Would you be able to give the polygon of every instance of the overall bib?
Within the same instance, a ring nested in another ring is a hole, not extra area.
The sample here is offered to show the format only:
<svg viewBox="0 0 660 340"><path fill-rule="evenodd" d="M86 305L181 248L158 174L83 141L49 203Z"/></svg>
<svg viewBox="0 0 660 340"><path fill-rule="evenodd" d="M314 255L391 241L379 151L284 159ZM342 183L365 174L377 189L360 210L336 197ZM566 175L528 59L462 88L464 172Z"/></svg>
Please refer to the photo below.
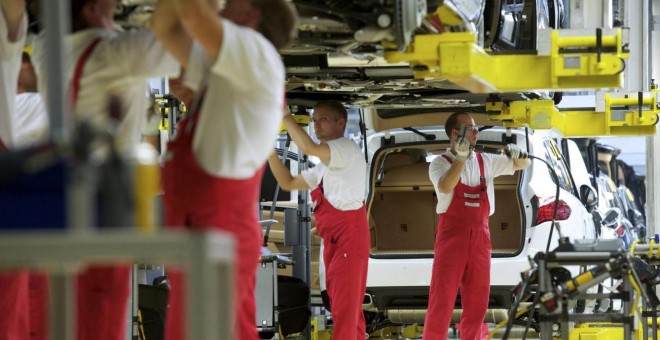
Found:
<svg viewBox="0 0 660 340"><path fill-rule="evenodd" d="M442 340L446 339L459 287L461 292L462 313L460 325L461 339L473 340L485 338L482 327L489 300L490 280L491 246L488 220L490 209L484 172L484 164L481 154L476 153L479 166L480 185L468 186L460 182L454 188L451 202L446 212L439 215L439 223L435 243L434 256L429 296L429 304L424 327L423 339ZM443 155L451 164L451 158Z"/></svg>
<svg viewBox="0 0 660 340"><path fill-rule="evenodd" d="M198 163L193 152L193 139L199 113L196 109L192 116L182 119L179 123L176 137L168 143L167 151L169 158L165 162L162 175L163 181L165 216L165 226L187 228L200 231L211 228L230 232L235 238L236 260L233 306L234 339L249 340L259 340L256 323L256 310L254 293L256 282L256 272L260 261L261 245L261 230L258 221L258 198L264 167L262 166L251 178L238 180L222 178L208 174ZM168 270L171 287L168 313L166 317L166 340L184 339L185 320L184 275L180 270Z"/></svg>
<svg viewBox="0 0 660 340"><path fill-rule="evenodd" d="M323 190L323 180L311 193L311 197L315 204L314 213L319 234L324 239L324 250L323 257L326 270L326 286L329 297L334 326L333 339L342 340L364 340L366 326L362 306L366 288L366 282L370 243L370 238L365 206L355 210L342 211L334 208L324 195Z"/></svg>

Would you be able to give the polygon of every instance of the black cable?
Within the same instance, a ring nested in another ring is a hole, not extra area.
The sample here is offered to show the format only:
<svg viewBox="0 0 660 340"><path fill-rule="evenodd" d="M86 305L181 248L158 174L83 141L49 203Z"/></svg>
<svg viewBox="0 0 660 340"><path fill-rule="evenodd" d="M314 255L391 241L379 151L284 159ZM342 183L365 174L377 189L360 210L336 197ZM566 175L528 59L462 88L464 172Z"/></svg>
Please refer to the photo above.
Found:
<svg viewBox="0 0 660 340"><path fill-rule="evenodd" d="M528 335L529 328L533 319L534 314L535 310L534 308L530 308L528 316L528 320L527 320L525 329L523 332L522 336L522 340L526 339L527 333ZM541 296L540 291L538 288L535 293L534 300L532 306L536 306L539 302Z"/></svg>
<svg viewBox="0 0 660 340"><path fill-rule="evenodd" d="M551 165L545 160L541 158L528 154L529 158L538 160L544 163L548 168L555 181L556 185L555 203L553 209L553 215L551 227L547 245L546 248L546 253L549 252L549 249L553 233L556 223L556 218L558 207L560 190L559 179L557 175ZM561 232L558 230L560 238L561 238Z"/></svg>
<svg viewBox="0 0 660 340"><path fill-rule="evenodd" d="M531 273L523 282L519 293L516 297L510 311L507 325L504 333L502 339L507 339L509 335L511 329L518 309L528 285L533 275Z"/></svg>
<svg viewBox="0 0 660 340"><path fill-rule="evenodd" d="M621 70L619 70L616 74L616 75L620 74L624 72L626 68L625 60L622 58L620 58L621 62L622 62L622 66Z"/></svg>
<svg viewBox="0 0 660 340"><path fill-rule="evenodd" d="M428 141L432 141L436 139L436 136L433 134L427 134L420 131L411 127L404 127L403 130L411 131L412 132L422 137L426 140Z"/></svg>
<svg viewBox="0 0 660 340"><path fill-rule="evenodd" d="M367 137L366 126L363 119L363 114L361 109L358 114L359 118L359 126L360 132L362 136L364 147L365 162L368 164L369 163L368 154Z"/></svg>

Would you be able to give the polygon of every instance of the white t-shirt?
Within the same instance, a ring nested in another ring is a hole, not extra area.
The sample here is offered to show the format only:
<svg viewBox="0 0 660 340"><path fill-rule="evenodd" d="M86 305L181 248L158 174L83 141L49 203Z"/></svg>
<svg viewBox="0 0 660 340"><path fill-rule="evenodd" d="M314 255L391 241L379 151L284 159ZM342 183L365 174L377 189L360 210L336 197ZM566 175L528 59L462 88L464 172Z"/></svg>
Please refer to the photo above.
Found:
<svg viewBox="0 0 660 340"><path fill-rule="evenodd" d="M345 211L358 209L363 205L365 198L366 176L366 163L364 155L358 145L354 142L346 138L340 138L327 142L331 153L329 164L320 164L301 173L306 183L312 188L316 188L323 179L323 187L324 195L333 207L339 210Z"/></svg>
<svg viewBox="0 0 660 340"><path fill-rule="evenodd" d="M45 108L44 103L39 93L26 93L16 95L16 106L14 126L14 134L13 147L25 147L45 140L48 134L49 118Z"/></svg>
<svg viewBox="0 0 660 340"><path fill-rule="evenodd" d="M96 37L102 38L85 64L75 109L75 117L80 120L88 120L100 128L108 127L108 103L112 95L117 96L121 100L123 116L115 134L116 145L121 152L125 152L140 141L142 129L146 123L148 99L144 91L148 78L177 76L180 69L178 64L151 32L145 29L123 32L116 32L94 27L68 35L65 43L67 47L64 58L65 85L70 87L74 70L82 54ZM40 35L35 40L33 46L33 60L43 98L47 98L47 82L45 70L47 53L44 49L44 36Z"/></svg>
<svg viewBox="0 0 660 340"><path fill-rule="evenodd" d="M11 43L8 39L8 29L5 17L0 8L0 79L2 79L3 85L0 89L0 140L9 148L13 146L14 137L13 124L13 120L15 109L15 99L17 91L17 84L22 58L22 49L25 43L27 31L27 16L22 17L16 41Z"/></svg>
<svg viewBox="0 0 660 340"><path fill-rule="evenodd" d="M495 208L493 178L502 175L510 175L514 173L513 164L513 160L503 156L482 153L484 165L484 176L486 180L488 198L490 207L489 215L493 215ZM433 184L438 200L436 209L436 213L440 214L446 212L449 206L453 196L453 191L447 194L441 193L437 187L440 177L448 171L451 165L444 157L440 156L432 161L429 167L429 176ZM477 186L480 182L478 161L473 151L466 161L461 175L460 182L469 186ZM454 161L455 156L448 149L444 154Z"/></svg>
<svg viewBox="0 0 660 340"><path fill-rule="evenodd" d="M271 43L259 33L252 29L241 27L227 20L223 20L224 40L217 59L211 64L208 57L200 45L194 43L186 70L186 85L196 91L202 90L205 76L207 79L207 90L193 141L193 149L200 166L210 174L224 178L241 179L252 177L264 164L273 149L275 140L280 128L283 113L285 90L285 71L280 55Z"/></svg>

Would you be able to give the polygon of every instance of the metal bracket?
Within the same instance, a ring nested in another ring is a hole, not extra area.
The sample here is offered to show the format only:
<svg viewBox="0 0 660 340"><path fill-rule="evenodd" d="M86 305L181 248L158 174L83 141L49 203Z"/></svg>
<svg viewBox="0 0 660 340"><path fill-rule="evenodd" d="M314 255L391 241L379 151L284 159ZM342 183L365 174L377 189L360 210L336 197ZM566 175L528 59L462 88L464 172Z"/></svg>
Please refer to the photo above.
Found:
<svg viewBox="0 0 660 340"><path fill-rule="evenodd" d="M486 109L490 120L502 122L505 127L529 127L533 129L555 129L566 137L619 136L630 136L655 135L660 109L660 104L658 96L658 89L649 92L628 94L612 93L605 93L601 103L593 110L559 110L552 100L538 100L503 102L490 101L486 103Z"/></svg>

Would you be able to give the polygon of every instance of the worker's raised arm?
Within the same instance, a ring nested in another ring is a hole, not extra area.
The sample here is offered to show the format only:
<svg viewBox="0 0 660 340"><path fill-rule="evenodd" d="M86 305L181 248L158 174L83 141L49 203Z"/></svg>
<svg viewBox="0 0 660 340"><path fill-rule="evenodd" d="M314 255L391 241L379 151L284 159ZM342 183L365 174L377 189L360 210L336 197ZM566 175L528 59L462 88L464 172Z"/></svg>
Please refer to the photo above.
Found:
<svg viewBox="0 0 660 340"><path fill-rule="evenodd" d="M224 32L222 24L222 20L218 13L217 0L173 0L176 5L176 10L183 26L190 36L202 46L210 60L216 60L223 42Z"/></svg>
<svg viewBox="0 0 660 340"><path fill-rule="evenodd" d="M449 169L445 174L441 176L437 184L439 191L445 194L451 193L460 180L461 173L464 167L465 160L455 160L451 165Z"/></svg>
<svg viewBox="0 0 660 340"><path fill-rule="evenodd" d="M156 35L163 45L177 60L182 65L187 65L188 58L192 47L192 38L185 30L177 13L173 0L159 0L152 16L149 27L152 32Z"/></svg>
<svg viewBox="0 0 660 340"><path fill-rule="evenodd" d="M461 173L464 167L464 164L470 152L470 144L467 139L461 137L454 150L456 152L456 156L449 169L446 173L441 176L437 184L438 190L445 194L452 192L460 180Z"/></svg>
<svg viewBox="0 0 660 340"><path fill-rule="evenodd" d="M316 144L311 138L298 124L291 114L286 114L283 120L289 134L300 150L305 154L317 157L324 163L328 164L331 155L330 148L326 143Z"/></svg>
<svg viewBox="0 0 660 340"><path fill-rule="evenodd" d="M275 178L282 189L287 191L296 190L303 190L310 189L309 185L307 184L302 176L293 176L288 168L287 169L279 158L276 152L275 152L269 156L268 162L272 173Z"/></svg>
<svg viewBox="0 0 660 340"><path fill-rule="evenodd" d="M6 39L10 42L13 43L17 41L20 29L20 25L25 12L25 0L0 0L0 9L6 23L7 35Z"/></svg>

